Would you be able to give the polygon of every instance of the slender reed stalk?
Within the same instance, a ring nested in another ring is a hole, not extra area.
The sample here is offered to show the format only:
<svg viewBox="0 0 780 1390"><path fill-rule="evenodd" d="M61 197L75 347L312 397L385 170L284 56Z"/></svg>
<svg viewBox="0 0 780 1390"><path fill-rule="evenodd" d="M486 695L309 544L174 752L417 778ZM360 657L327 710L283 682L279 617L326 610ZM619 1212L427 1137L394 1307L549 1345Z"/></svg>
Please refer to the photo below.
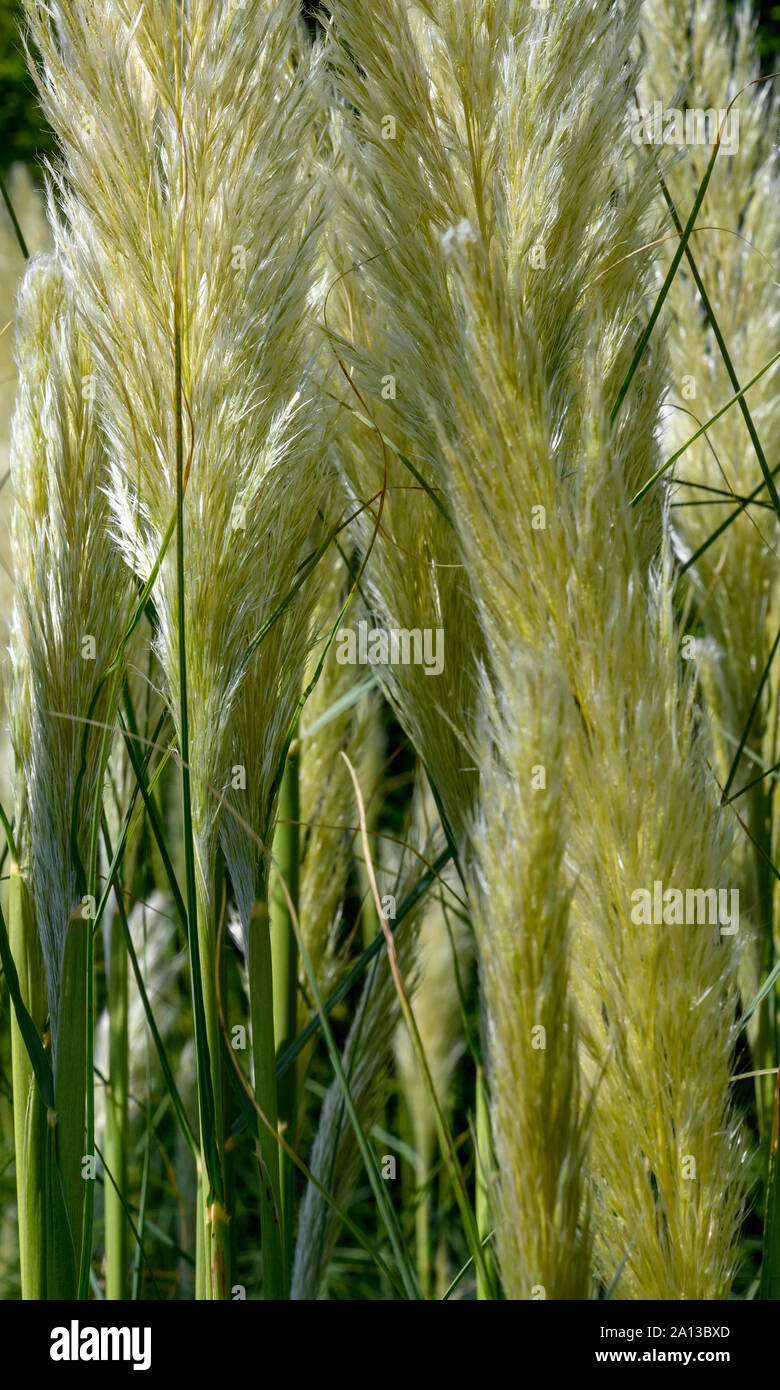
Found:
<svg viewBox="0 0 780 1390"><path fill-rule="evenodd" d="M490 1182L493 1171L493 1151L487 1083L484 1068L477 1069L475 1088L476 1171L475 1182L475 1214L479 1236L483 1242L487 1242L493 1229L490 1195ZM490 1300L490 1281L480 1272L477 1276L476 1301ZM485 1259L492 1260L492 1254L488 1248Z"/></svg>
<svg viewBox="0 0 780 1390"><path fill-rule="evenodd" d="M45 1224L41 1195L44 1189L46 1145L46 1112L35 1081L32 1065L14 1015L11 1024L12 1071L18 1232L22 1299L39 1300L46 1297ZM10 867L9 900L9 943L18 974L22 999L39 1033L44 1033L46 1015L45 977L40 943L32 916L29 893L20 866L13 860Z"/></svg>
<svg viewBox="0 0 780 1390"><path fill-rule="evenodd" d="M107 955L109 1038L108 1055L108 1083L106 1095L106 1117L105 1158L112 1180L106 1180L104 1191L105 1250L105 1297L110 1300L123 1300L127 1293L128 1255L128 1226L125 1206L128 1194L129 1100L128 968L127 955L119 923L115 918L108 934Z"/></svg>
<svg viewBox="0 0 780 1390"><path fill-rule="evenodd" d="M261 1214L263 1271L264 1275L263 1296L267 1301L283 1298L287 1280L283 1252L283 1210L280 1171L280 1149L274 1133L278 1123L278 1103L276 1073L276 1052L274 1030L272 955L269 915L264 895L259 895L251 909L248 930L248 972L251 983L250 999L253 1052L254 1092L256 1101L267 1122L258 1126L259 1157L261 1170Z"/></svg>
<svg viewBox="0 0 780 1390"><path fill-rule="evenodd" d="M298 959L297 943L291 912L298 913L300 840L299 829L299 761L297 740L289 748L279 796L277 822L273 844L274 867L270 905L270 920L273 1002L274 1041L276 1056L292 1042L297 1031ZM279 1155L282 1210L282 1241L286 1268L291 1269L294 1222L295 1178L293 1167L286 1154ZM290 1068L277 1088L277 1114L290 1133L293 1125L296 1105L296 1068Z"/></svg>

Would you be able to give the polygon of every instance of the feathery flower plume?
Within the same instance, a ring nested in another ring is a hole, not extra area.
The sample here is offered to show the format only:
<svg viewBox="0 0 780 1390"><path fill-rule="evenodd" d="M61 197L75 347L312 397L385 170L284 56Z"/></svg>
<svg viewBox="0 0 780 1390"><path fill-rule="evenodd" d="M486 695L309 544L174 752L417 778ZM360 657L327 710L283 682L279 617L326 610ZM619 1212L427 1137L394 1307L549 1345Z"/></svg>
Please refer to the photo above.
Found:
<svg viewBox="0 0 780 1390"><path fill-rule="evenodd" d="M667 545L663 565L646 593L634 579L619 603L596 591L593 597L607 620L588 626L600 672L581 705L589 723L569 772L575 818L571 855L580 878L572 907L577 978L582 992L581 1025L590 1060L585 1072L597 1095L589 1150L597 1274L606 1287L620 1274L615 1293L621 1298L726 1298L734 1275L747 1154L739 1120L731 1106L731 1075L736 1032L736 972L740 948L738 925L666 911L661 919L636 912L637 896L670 889L728 894L729 823L716 806L707 769L708 732L695 707L695 673L680 674L681 633L673 611L671 562ZM630 689L617 706L617 691Z"/></svg>
<svg viewBox="0 0 780 1390"><path fill-rule="evenodd" d="M96 0L76 12L66 6L27 6L44 65L38 72L43 105L66 151L59 192L68 221L68 259L80 287L80 308L95 338L111 453L111 498L117 538L130 564L145 582L151 573L175 508L176 416L175 359L181 357L186 462L185 535L187 602L185 621L191 713L190 747L199 865L204 884L209 884L219 793L229 788L235 708L240 690L250 688L265 726L273 723L282 675L304 658L305 615L277 623L269 661L248 646L292 587L322 496L318 425L304 408L311 349L306 324L313 264L316 215L308 163L307 103L317 64L296 52L297 22L295 5L215 6L190 0L173 29L168 5ZM154 594L160 625L158 642L175 716L179 723L176 568L168 552ZM280 741L278 728L251 749L260 765L246 768L248 779L268 790ZM180 297L181 341L177 348L174 305Z"/></svg>
<svg viewBox="0 0 780 1390"><path fill-rule="evenodd" d="M93 729L84 741L86 717L104 724L114 717L108 683L93 706L99 679L116 655L128 619L131 593L126 571L111 540L106 496L107 461L90 390L94 365L59 263L49 255L32 259L19 294L17 321L18 400L12 427L11 471L14 490L13 547L16 587L12 640L11 726L17 766L16 834L20 865L12 865L11 930L14 949L33 998L35 990L22 940L26 923L36 921L45 969L53 1066L55 1111L48 1116L55 1143L47 1147L47 1208L31 1214L26 1169L36 1163L34 1139L25 1131L27 1148L19 1172L19 1229L24 1297L74 1297L80 1252L85 1187L82 1175L88 1067L87 967L92 916L74 863L73 824L82 865L87 860L92 815L101 769L101 737ZM27 1098L14 1034L15 1105L23 1125ZM79 807L73 806L81 778Z"/></svg>
<svg viewBox="0 0 780 1390"><path fill-rule="evenodd" d="M643 10L643 78L640 91L643 104L661 100L665 108L683 90L685 104L721 112L746 87L730 114L740 119L734 150L720 154L690 247L742 387L767 363L780 323L777 288L771 260L780 236L780 158L775 144L780 108L770 83L747 87L760 73L750 6L740 6L733 24L720 0L704 0L692 7L677 0L649 0ZM766 506L745 508L717 542L704 551L691 571L709 641L702 654L702 677L714 715L719 772L724 782L735 753L728 736L740 738L777 629L772 581L776 569L777 521L764 490L759 498ZM755 449L740 411L733 406L688 449L675 469L673 535L682 559L692 556L734 508L712 493L747 497L762 480ZM664 446L671 454L735 392L690 271L685 265L670 291L671 394L664 422ZM751 389L746 401L771 471L777 464L780 363L776 363ZM663 175L678 211L688 212L711 153L710 145L691 144ZM762 707L753 719L739 781L745 781L761 757L767 710ZM693 64L696 81L684 90ZM735 210L740 216L739 235L734 227Z"/></svg>
<svg viewBox="0 0 780 1390"><path fill-rule="evenodd" d="M353 529L362 554L370 547L370 556L360 586L369 626L383 630L443 634L442 670L429 676L423 663L379 664L374 669L378 682L422 759L451 843L460 842L476 782L464 741L476 696L481 637L470 602L468 577L462 565L440 487L428 460L433 447L428 421L408 418L416 405L408 387L418 363L405 363L391 335L393 326L380 299L362 291L372 272L359 258L345 264L341 238L331 251L339 271L326 301L332 349L351 380L336 376L345 412L339 423L336 450L345 489L358 516ZM365 187L350 156L345 114L337 104L331 112L332 166L336 198L364 211ZM362 350L368 341L374 345L370 361ZM367 423L366 405L374 424ZM391 254L390 242L382 254Z"/></svg>
<svg viewBox="0 0 780 1390"><path fill-rule="evenodd" d="M626 114L637 7L616 10L577 0L544 13L476 1L456 9L334 5L334 60L341 90L354 111L349 158L361 179L340 181L353 255L387 329L362 349L366 376L388 360L399 364L398 412L448 501L485 644L496 705L520 726L536 727L506 657L514 650L561 668L578 709L565 767L573 877L583 882L572 900L574 950L592 961L584 1031L595 1061L585 1069L589 1087L606 1067L596 1099L594 1189L598 1202L597 1271L607 1284L628 1252L622 1283L637 1297L716 1297L726 1292L733 1267L742 1152L729 1109L729 1068L734 1037L733 955L730 940L705 927L650 934L630 921L631 893L654 880L715 888L723 883L725 832L702 780L690 689L680 676L668 581L653 591L647 569L661 537L661 510L629 511L630 497L656 464L655 430L663 381L661 353L647 353L614 428L609 418L647 311L648 257L635 255L647 237L652 175L632 158ZM646 688L654 690L656 738L649 741L638 713ZM648 818L632 788L639 786L659 809ZM618 1147L625 1160L604 1170L599 1155ZM533 886L527 877L517 881L518 915ZM487 1014L497 1005L483 960ZM493 1128L500 1133L500 1096L493 1084ZM711 1219L714 1183L728 1195ZM549 873L560 877L561 851L550 854ZM667 1121L660 1098L672 1094L675 1111ZM569 875L548 895L560 903ZM512 1075L499 1074L498 1087L512 1088ZM564 1132L576 1133L574 1109Z"/></svg>
<svg viewBox="0 0 780 1390"><path fill-rule="evenodd" d="M222 1143L214 881L221 802L239 792L240 813L255 835L268 836L278 770L301 684L312 592L299 573L317 538L325 472L321 417L309 407L312 352L309 325L320 201L312 177L311 103L318 84L319 59L301 41L297 5L263 0L250 6L195 0L173 7L163 1L97 0L80 7L26 0L33 38L41 57L38 79L42 102L66 155L56 186L69 229L64 253L78 287L79 305L95 346L111 464L110 496L115 535L129 565L145 583L154 572L182 495L183 585L172 545L162 560L152 596L158 621L157 649L181 746L186 726L198 903L198 943L218 1143ZM246 932L257 887L257 841L228 821L223 846ZM224 1296L227 1281L217 1251L211 1273ZM187 708L182 707L182 651L186 652ZM213 1205L211 1235L226 1219Z"/></svg>
<svg viewBox="0 0 780 1390"><path fill-rule="evenodd" d="M4 204L0 200L0 467L7 468L16 381L12 322L14 318L16 296L25 268L25 260ZM43 200L26 167L20 163L12 166L7 176L8 192L30 253L36 253L49 249L50 237Z"/></svg>
<svg viewBox="0 0 780 1390"><path fill-rule="evenodd" d="M719 125L730 102L745 88L723 125L732 140L720 154L690 245L694 261L729 353L735 380L742 388L762 369L776 348L780 318L775 252L780 242L780 156L776 147L780 106L773 83L749 86L760 74L752 12L748 5L739 6L733 21L721 0L705 0L692 6L679 0L649 0L643 9L644 72L640 92L641 105L650 111L660 102L668 129L679 107L711 113ZM777 659L752 720L740 763L731 769L780 626L777 577L778 517L763 487L752 504L738 511L738 500L750 497L763 481L757 453L740 410L734 405L685 451L674 471L673 535L681 559L699 556L689 573L704 634L697 644L703 687L712 713L718 782L733 795L777 762ZM692 272L684 264L670 292L671 391L662 434L667 456L681 447L737 390L704 312ZM756 928L743 962L742 991L749 1000L773 964L777 932L773 881L766 858L774 859L771 826L772 781L768 776L734 805L749 835L736 829L735 859L739 868L740 908ZM775 363L751 388L745 399L770 472L779 467L780 363ZM711 153L710 144L686 145L665 176L671 198L684 221ZM774 1004L770 997L749 1023L756 1067L776 1066ZM764 1076L757 1081L762 1124L770 1125L774 1078ZM656 146L651 152L664 166L672 149ZM711 545L701 548L736 511L736 517Z"/></svg>
<svg viewBox="0 0 780 1390"><path fill-rule="evenodd" d="M480 803L472 840L482 846L469 884L480 959L496 1171L491 1193L498 1260L508 1298L583 1299L590 1290L590 1243L587 1213L584 1209L587 1115L581 1117L577 1022L570 973L569 914L572 888L564 868L568 825L565 778L568 733L572 720L571 698L565 680L520 659L511 672L505 669L498 703L486 692L481 754Z"/></svg>
<svg viewBox="0 0 780 1390"><path fill-rule="evenodd" d="M16 297L25 267L25 261L16 235L4 206L0 203L0 470L5 477L9 462L11 428L16 388L13 327ZM6 716L0 725L0 802L6 806L13 797L13 755L7 728L7 694L9 686L6 647L13 604L13 579L11 549L12 490L7 481L0 491L0 643L3 655L0 664L2 700ZM43 200L24 165L18 164L10 169L7 179L9 195L30 252L35 253L49 249L50 237Z"/></svg>
<svg viewBox="0 0 780 1390"><path fill-rule="evenodd" d="M81 900L71 854L71 815L82 750L83 726L98 679L116 653L128 615L129 587L125 571L111 541L105 492L107 464L91 399L92 359L59 264L54 256L42 255L32 259L19 296L17 320L17 354L20 382L12 433L13 537L16 595L11 649L13 662L12 731L18 767L18 807L29 863L29 874L46 968L53 1052L57 1059L63 959L69 923ZM93 734L89 739L79 821L79 850L85 858L91 808L96 790L100 742ZM103 696L92 717L100 722L110 715Z"/></svg>

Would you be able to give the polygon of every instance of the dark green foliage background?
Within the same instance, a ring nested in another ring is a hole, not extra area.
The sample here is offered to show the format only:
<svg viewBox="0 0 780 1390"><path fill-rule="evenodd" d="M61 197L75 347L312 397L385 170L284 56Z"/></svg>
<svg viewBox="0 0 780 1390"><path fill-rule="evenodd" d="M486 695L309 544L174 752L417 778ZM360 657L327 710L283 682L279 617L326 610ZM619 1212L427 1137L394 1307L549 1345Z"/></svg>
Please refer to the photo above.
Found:
<svg viewBox="0 0 780 1390"><path fill-rule="evenodd" d="M767 72L780 68L780 5L771 0L761 0L761 4L757 6L759 14L759 45L762 61L762 68ZM734 8L733 0L729 0L730 8Z"/></svg>
<svg viewBox="0 0 780 1390"><path fill-rule="evenodd" d="M50 151L52 147L52 139L47 125L40 113L32 83L27 73L25 55L19 35L19 27L22 9L21 0L0 0L0 166L5 167L18 160L30 162Z"/></svg>

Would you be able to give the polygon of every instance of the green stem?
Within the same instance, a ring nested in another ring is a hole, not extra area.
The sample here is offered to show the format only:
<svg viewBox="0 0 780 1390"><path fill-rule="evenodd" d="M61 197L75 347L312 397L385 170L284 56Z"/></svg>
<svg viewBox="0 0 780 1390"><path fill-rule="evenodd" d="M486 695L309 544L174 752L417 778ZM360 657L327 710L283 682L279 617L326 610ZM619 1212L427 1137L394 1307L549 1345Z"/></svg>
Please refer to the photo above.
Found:
<svg viewBox="0 0 780 1390"><path fill-rule="evenodd" d="M274 1037L277 1056L294 1040L297 1030L297 983L298 957L295 931L288 904L288 895L297 914L299 892L299 762L296 744L292 743L289 749L280 791L278 821L273 842L274 872L272 876L270 911ZM286 1271L290 1273L292 1257L294 1201L294 1170L287 1156L281 1154L280 1165L282 1204L282 1243ZM296 1096L296 1069L291 1067L278 1084L277 1097L279 1119L289 1126L293 1121Z"/></svg>
<svg viewBox="0 0 780 1390"><path fill-rule="evenodd" d="M46 1147L46 1111L34 1078L32 1063L12 1009L11 1021L12 1076L19 1246L22 1299L39 1301L45 1297L45 1236L43 1191ZM16 965L22 999L39 1033L43 1031L47 1011L43 963L28 892L18 863L11 861L9 884L9 936L11 952Z"/></svg>
<svg viewBox="0 0 780 1390"><path fill-rule="evenodd" d="M363 766L366 783L372 791L365 809L367 826L374 848L374 868L378 877L381 873L381 837L372 839L379 820L380 800L377 791L382 775L384 750L381 722L375 709L371 717L369 727L366 733ZM355 862L362 906L361 911L362 943L364 949L368 948L373 940L380 934L380 923L373 895L368 867L363 856L357 853Z"/></svg>
<svg viewBox="0 0 780 1390"><path fill-rule="evenodd" d="M418 1280L424 1300L430 1298L432 1285L431 1226L432 1191L429 1179L430 1155L418 1153L415 1165L416 1204L415 1209L415 1246Z"/></svg>
<svg viewBox="0 0 780 1390"><path fill-rule="evenodd" d="M47 1280L48 1298L74 1300L78 1297L86 1192L85 1183L95 1181L94 1155L85 1152L88 1089L87 1070L88 986L88 959L92 925L77 909L69 923L64 952L57 1050L54 1078L55 1111L49 1114L47 1161L48 1208L50 1245L47 1249Z"/></svg>
<svg viewBox="0 0 780 1390"><path fill-rule="evenodd" d="M762 933L761 978L768 974L774 963L773 903L773 882L767 866L771 859L771 835L765 783L757 783L751 794L752 835L761 852L756 854L758 917ZM765 1070L776 1067L778 1062L776 1011L776 990L771 989L760 1005L755 1044L753 1053L756 1069ZM774 1103L774 1079L770 1074L757 1077L757 1102L761 1134L768 1137L772 1128Z"/></svg>
<svg viewBox="0 0 780 1390"><path fill-rule="evenodd" d="M361 935L363 948L367 949L380 932L379 920L371 890L369 877L365 865L358 860L356 864L356 870L361 900Z"/></svg>
<svg viewBox="0 0 780 1390"><path fill-rule="evenodd" d="M204 884L197 890L190 766L186 628L184 522L184 469L181 299L178 269L174 297L174 377L176 444L176 547L178 662L182 809L188 945L191 975L201 1144L202 1184L200 1219L204 1225L205 1295L207 1299L227 1299L230 1244L225 1206L225 1186L220 1147L222 1130L220 1035L216 988L216 934Z"/></svg>
<svg viewBox="0 0 780 1390"><path fill-rule="evenodd" d="M761 1272L760 1298L764 1300L777 1301L780 1296L780 1188L778 1184L778 1147L780 1116L780 1069L776 1075L774 1087L773 1118L768 1157L763 1239L763 1254Z"/></svg>
<svg viewBox="0 0 780 1390"><path fill-rule="evenodd" d="M255 1100L274 1131L278 1122L274 1029L272 959L269 916L266 900L259 895L252 907L248 933L250 1006ZM285 1269L282 1257L280 1153L276 1138L258 1116L258 1137L261 1167L261 1231L264 1281L263 1292L265 1300L282 1300L285 1290Z"/></svg>
<svg viewBox="0 0 780 1390"><path fill-rule="evenodd" d="M26 261L29 259L29 251L14 209L4 180L0 172L0 194L6 207L21 251Z"/></svg>
<svg viewBox="0 0 780 1390"><path fill-rule="evenodd" d="M129 1140L128 1119L129 1063L128 1046L128 963L118 914L110 926L107 967L108 985L109 1038L108 1083L106 1093L106 1120L105 1153L106 1162L115 1182L106 1182L104 1190L105 1222L105 1297L109 1300L123 1300L126 1296L126 1278L128 1249L127 1200L127 1156Z"/></svg>
<svg viewBox="0 0 780 1390"><path fill-rule="evenodd" d="M490 1171L492 1159L492 1147L486 1077L481 1067L477 1073L476 1092L476 1118L477 1152L475 1204L477 1228L480 1241L484 1240L491 1228L491 1216L487 1175ZM493 1296L489 1279L485 1279L485 1272L490 1273L491 1252L486 1249L484 1253L486 1270L477 1267L477 1300L490 1300Z"/></svg>
<svg viewBox="0 0 780 1390"><path fill-rule="evenodd" d="M442 1168L439 1172L437 1184L437 1202L439 1218L439 1237L436 1249L433 1298L437 1301L444 1301L446 1292L450 1282L448 1260L447 1242L445 1233L448 1227L447 1214L450 1194L446 1178L446 1171Z"/></svg>
<svg viewBox="0 0 780 1390"><path fill-rule="evenodd" d="M206 1226L202 1215L204 1208L202 1168L202 1156L198 1155L197 1194L196 1246L195 1259L195 1301L202 1301L207 1298L206 1275L205 1236Z"/></svg>
<svg viewBox="0 0 780 1390"><path fill-rule="evenodd" d="M197 932L208 1060L210 1071L210 1087L213 1100L213 1136L219 1179L219 1190L212 1188L210 1195L204 1187L205 1204L203 1209L205 1224L206 1298L210 1300L222 1300L230 1298L231 1276L231 1239L225 1177L225 1099L217 981L219 962L217 953L218 935L214 916L217 894L211 898L202 884L198 893ZM201 1156L206 1164L205 1148Z"/></svg>

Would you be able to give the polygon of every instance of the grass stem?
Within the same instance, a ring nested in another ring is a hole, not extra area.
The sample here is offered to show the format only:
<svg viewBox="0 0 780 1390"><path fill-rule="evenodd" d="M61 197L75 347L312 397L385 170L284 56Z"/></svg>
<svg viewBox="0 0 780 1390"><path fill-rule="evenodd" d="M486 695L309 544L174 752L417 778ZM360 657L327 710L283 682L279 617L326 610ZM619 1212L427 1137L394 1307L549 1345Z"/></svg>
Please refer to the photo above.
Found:
<svg viewBox="0 0 780 1390"><path fill-rule="evenodd" d="M259 895L252 907L249 925L249 983L255 1100L269 1123L275 1130L278 1122L273 1001L272 951L268 907L264 897ZM258 1117L258 1139L261 1170L261 1226L264 1300L277 1300L284 1297L285 1271L282 1255L280 1155L276 1138Z"/></svg>
<svg viewBox="0 0 780 1390"><path fill-rule="evenodd" d="M126 1213L128 1172L127 1157L129 1141L128 1119L129 1063L128 1036L128 962L118 913L110 929L107 965L109 1032L108 1084L106 1088L106 1122L105 1151L106 1163L115 1181L106 1183L104 1191L105 1231L105 1295L107 1300L123 1300L126 1296L128 1226Z"/></svg>
<svg viewBox="0 0 780 1390"><path fill-rule="evenodd" d="M13 1011L11 1021L12 1076L13 1087L18 1227L22 1299L39 1301L45 1297L45 1224L40 1193L43 1188L46 1138L46 1111L34 1078L33 1067ZM43 1030L47 1011L42 958L27 888L18 864L12 860L10 867L9 892L9 937L11 953L16 965L22 999L39 1033Z"/></svg>
<svg viewBox="0 0 780 1390"><path fill-rule="evenodd" d="M275 870L271 877L270 928L273 987L273 1013L275 1048L278 1056L294 1040L297 1030L297 979L298 957L296 939L289 903L298 911L299 886L299 759L294 742L289 749L280 790L278 821L273 843ZM292 1259L294 1200L294 1171L286 1156L282 1154L280 1174L282 1210L282 1243L285 1267L289 1274ZM278 1117L289 1127L293 1122L296 1099L296 1068L290 1068L277 1086ZM286 885L288 899L281 884Z"/></svg>

